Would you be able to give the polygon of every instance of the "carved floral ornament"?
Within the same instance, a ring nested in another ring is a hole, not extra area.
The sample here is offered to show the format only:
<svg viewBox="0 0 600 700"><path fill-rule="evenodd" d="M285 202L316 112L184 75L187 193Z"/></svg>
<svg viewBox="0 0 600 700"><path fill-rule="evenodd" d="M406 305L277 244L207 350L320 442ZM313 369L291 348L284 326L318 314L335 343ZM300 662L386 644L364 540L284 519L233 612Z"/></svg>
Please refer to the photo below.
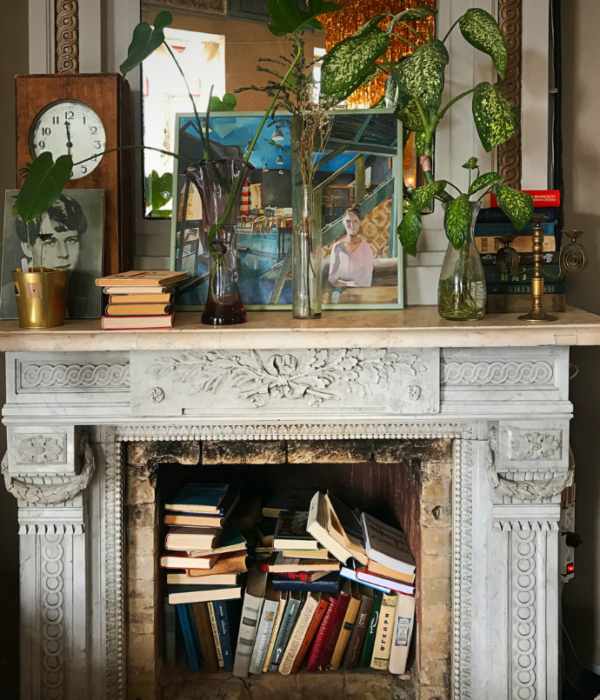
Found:
<svg viewBox="0 0 600 700"><path fill-rule="evenodd" d="M272 399L304 400L309 406L319 406L325 401L341 401L340 391L362 397L372 393L371 386L389 380L391 373L398 372L413 378L428 370L415 354L402 356L384 349L370 350L353 349L307 350L300 358L290 354L273 354L264 361L257 351L231 353L226 351L188 352L179 357L162 357L146 372L157 379L168 379L172 382L189 385L188 394L192 395L203 391L214 395L223 390L237 390L236 398L249 400L254 407L264 407ZM413 388L411 399L417 400L416 392Z"/></svg>

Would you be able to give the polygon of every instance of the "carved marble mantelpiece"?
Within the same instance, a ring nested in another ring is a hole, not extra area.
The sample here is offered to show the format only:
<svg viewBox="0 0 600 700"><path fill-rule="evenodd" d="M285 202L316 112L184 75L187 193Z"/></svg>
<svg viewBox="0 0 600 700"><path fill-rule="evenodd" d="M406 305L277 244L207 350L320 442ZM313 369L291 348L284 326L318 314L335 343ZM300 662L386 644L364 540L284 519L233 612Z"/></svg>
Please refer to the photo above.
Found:
<svg viewBox="0 0 600 700"><path fill-rule="evenodd" d="M22 697L27 700L124 699L125 680L123 483L122 442L146 440L272 440L358 438L451 438L454 442L453 488L454 618L452 694L456 700L559 700L559 537L560 493L574 475L569 449L569 343L600 342L600 319L584 313L571 323L529 329L524 345L511 347L506 327L441 325L436 346L433 328L372 327L354 334L348 344L349 329L274 332L271 346L266 328L217 333L147 334L105 335L88 350L73 351L78 339L85 348L91 342L89 332L21 334L27 349L6 354L7 399L2 415L8 430L8 451L1 466L7 488L19 499L19 530L21 538ZM526 338L520 328L515 341ZM421 340L409 346L407 338Z"/></svg>

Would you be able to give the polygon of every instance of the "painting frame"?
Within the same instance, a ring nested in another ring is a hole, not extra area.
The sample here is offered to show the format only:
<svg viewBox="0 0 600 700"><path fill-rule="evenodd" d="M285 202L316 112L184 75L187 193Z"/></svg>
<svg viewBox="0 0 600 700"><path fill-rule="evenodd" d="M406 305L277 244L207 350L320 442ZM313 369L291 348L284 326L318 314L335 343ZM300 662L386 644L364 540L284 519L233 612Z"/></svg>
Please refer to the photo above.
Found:
<svg viewBox="0 0 600 700"><path fill-rule="evenodd" d="M393 111L385 109L371 109L369 110L336 110L334 117L334 126L337 120L346 118L359 119L364 118L366 126L362 127L364 135L371 120L378 117L392 117L394 124L396 154L387 158L392 163L389 167L391 174L386 182L387 186L391 180L392 193L384 201L391 200L391 221L387 257L396 261L395 267L396 283L390 286L395 290L395 300L390 302L360 303L323 303L323 310L377 310L392 309L396 310L404 308L404 261L403 250L396 233L403 214L403 155L401 151L403 140L402 123L393 117ZM181 162L176 160L174 164L173 185L173 215L171 221L170 266L172 270L177 270L178 228L181 222L182 197L180 193L181 173ZM187 127L196 120L193 113L176 113L175 118L175 151L181 155L194 158L198 154L186 152L186 140L180 136L184 133L183 122ZM240 289L245 308L249 311L288 311L292 309L291 303L247 303L244 297L244 280L241 266L240 279ZM251 111L247 112L219 112L211 113L211 131L218 119L259 119L263 117L263 112ZM178 303L176 308L181 311L200 311L204 308L203 304ZM289 113L279 111L270 123L284 122L290 117ZM324 247L332 241L324 242ZM273 151L281 155L281 151ZM181 250L179 263L181 266ZM286 284L288 277L282 284Z"/></svg>

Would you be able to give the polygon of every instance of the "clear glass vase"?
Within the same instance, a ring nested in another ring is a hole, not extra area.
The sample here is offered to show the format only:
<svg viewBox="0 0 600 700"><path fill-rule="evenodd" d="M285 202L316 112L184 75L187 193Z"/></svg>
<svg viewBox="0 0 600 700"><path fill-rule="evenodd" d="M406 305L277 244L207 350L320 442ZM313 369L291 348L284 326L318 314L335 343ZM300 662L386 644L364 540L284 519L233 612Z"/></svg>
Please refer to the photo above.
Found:
<svg viewBox="0 0 600 700"><path fill-rule="evenodd" d="M229 196L240 174L242 178L226 223L219 228L213 241L211 254L212 258L207 299L201 319L202 324L217 326L240 324L247 322L247 316L240 295L238 284L238 250L236 226L239 220L242 188L241 184L253 167L240 159L222 159L213 161L202 161L187 168L186 175L195 184L201 197L203 224L207 234L225 213Z"/></svg>
<svg viewBox="0 0 600 700"><path fill-rule="evenodd" d="M294 318L305 319L320 318L322 313L322 232L320 226L316 224L314 216L314 200L312 187L304 185L303 190L302 209L299 221L295 224L292 236L292 313Z"/></svg>
<svg viewBox="0 0 600 700"><path fill-rule="evenodd" d="M443 264L438 289L438 307L439 315L445 319L457 321L479 320L484 318L486 311L486 284L483 265L475 243L474 234L475 223L481 206L481 202L471 203L472 213L472 219L469 233L462 247L458 251L449 243Z"/></svg>

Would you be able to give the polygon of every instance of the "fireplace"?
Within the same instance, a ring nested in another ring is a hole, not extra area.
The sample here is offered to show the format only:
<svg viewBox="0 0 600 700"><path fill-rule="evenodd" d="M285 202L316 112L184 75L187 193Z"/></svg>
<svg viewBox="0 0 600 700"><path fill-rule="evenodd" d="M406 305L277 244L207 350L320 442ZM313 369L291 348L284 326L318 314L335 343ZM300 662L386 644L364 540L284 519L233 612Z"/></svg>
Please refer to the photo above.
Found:
<svg viewBox="0 0 600 700"><path fill-rule="evenodd" d="M279 336L277 350L268 349L269 337L250 332L233 336L203 334L193 350L172 348L176 335L138 335L147 349L111 349L107 334L97 350L7 353L7 405L3 408L9 443L2 470L9 490L20 500L22 697L27 700L107 700L214 697L343 697L454 698L458 700L559 698L559 540L560 492L573 480L569 452L568 348L555 346L442 348L402 346L402 332L355 336L356 347L337 348L329 335ZM418 623L414 660L406 676L360 673L299 674L295 679L251 676L242 688L237 681L195 675L192 683L184 669L162 669L157 566L161 490L174 473L213 473L239 471L261 480L341 487L354 506L385 508L407 532L418 563ZM486 337L466 334L470 345Z"/></svg>

